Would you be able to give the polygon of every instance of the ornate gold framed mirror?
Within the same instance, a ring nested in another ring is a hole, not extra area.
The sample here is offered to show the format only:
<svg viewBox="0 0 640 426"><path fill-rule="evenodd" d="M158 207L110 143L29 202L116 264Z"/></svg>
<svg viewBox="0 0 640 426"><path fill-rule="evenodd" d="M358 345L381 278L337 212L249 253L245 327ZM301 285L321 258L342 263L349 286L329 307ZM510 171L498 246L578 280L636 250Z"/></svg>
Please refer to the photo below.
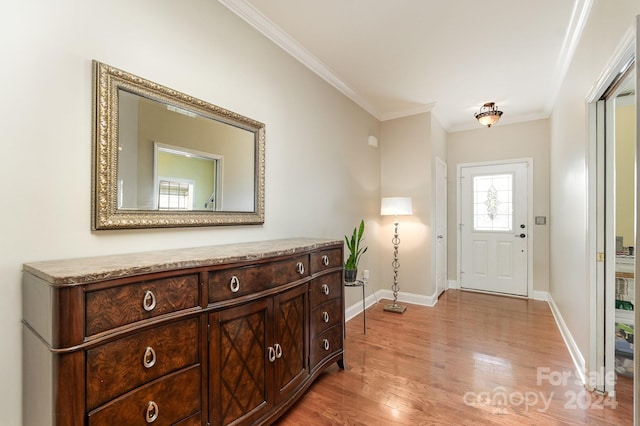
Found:
<svg viewBox="0 0 640 426"><path fill-rule="evenodd" d="M265 124L102 63L93 60L94 104L92 184L92 230L143 228L262 224L264 217Z"/></svg>

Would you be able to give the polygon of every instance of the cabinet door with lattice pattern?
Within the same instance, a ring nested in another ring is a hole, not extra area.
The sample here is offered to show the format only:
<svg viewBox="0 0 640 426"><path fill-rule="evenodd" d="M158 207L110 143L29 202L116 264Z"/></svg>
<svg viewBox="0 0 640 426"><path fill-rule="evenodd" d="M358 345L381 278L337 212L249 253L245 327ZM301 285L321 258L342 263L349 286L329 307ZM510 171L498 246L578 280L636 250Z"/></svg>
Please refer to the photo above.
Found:
<svg viewBox="0 0 640 426"><path fill-rule="evenodd" d="M272 314L273 298L265 298L258 301L210 314L209 320L210 328L209 354L210 358L209 387L210 391L209 414L212 425L226 425L231 423L248 424L259 418L273 407L273 370L269 352L273 338Z"/></svg>
<svg viewBox="0 0 640 426"><path fill-rule="evenodd" d="M306 323L308 316L308 283L287 291L276 297L274 301L274 315L275 319L274 344L276 359L273 364L274 368L277 403L287 397L309 374L308 361L308 346L306 342L308 338L308 327Z"/></svg>

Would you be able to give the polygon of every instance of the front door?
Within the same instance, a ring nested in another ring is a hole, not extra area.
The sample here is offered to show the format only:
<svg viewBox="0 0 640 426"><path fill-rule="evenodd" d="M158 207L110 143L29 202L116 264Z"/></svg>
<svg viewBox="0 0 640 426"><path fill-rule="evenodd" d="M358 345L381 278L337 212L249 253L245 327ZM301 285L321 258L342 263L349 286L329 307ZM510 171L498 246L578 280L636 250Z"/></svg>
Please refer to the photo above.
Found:
<svg viewBox="0 0 640 426"><path fill-rule="evenodd" d="M459 174L461 188L460 263L460 286L465 289L501 293L528 297L528 245L527 240L530 236L528 212L528 162L522 162L461 166Z"/></svg>

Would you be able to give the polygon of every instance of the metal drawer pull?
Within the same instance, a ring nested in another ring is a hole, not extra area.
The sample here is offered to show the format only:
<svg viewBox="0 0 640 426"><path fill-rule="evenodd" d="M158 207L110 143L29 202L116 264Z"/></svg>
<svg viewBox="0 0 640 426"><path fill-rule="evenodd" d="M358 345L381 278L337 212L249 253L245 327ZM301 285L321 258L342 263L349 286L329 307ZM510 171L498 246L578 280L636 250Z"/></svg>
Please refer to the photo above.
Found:
<svg viewBox="0 0 640 426"><path fill-rule="evenodd" d="M153 292L149 290L147 290L144 295L143 302L143 307L145 311L149 312L153 310L156 306L156 298Z"/></svg>
<svg viewBox="0 0 640 426"><path fill-rule="evenodd" d="M283 353L282 354L282 349L281 345L277 344L274 345L275 353L275 357L279 359L280 358L282 357Z"/></svg>
<svg viewBox="0 0 640 426"><path fill-rule="evenodd" d="M323 312L322 314L323 320L326 324L327 323L329 322L329 316L328 312L324 311Z"/></svg>
<svg viewBox="0 0 640 426"><path fill-rule="evenodd" d="M268 358L270 362L274 362L276 358L276 353L273 347L268 347Z"/></svg>
<svg viewBox="0 0 640 426"><path fill-rule="evenodd" d="M330 291L329 286L326 284L322 284L321 289L322 287L322 291L325 295L329 295Z"/></svg>
<svg viewBox="0 0 640 426"><path fill-rule="evenodd" d="M143 360L143 364L145 368L150 368L154 366L156 362L156 354L154 350L151 346L150 346L145 349Z"/></svg>
<svg viewBox="0 0 640 426"><path fill-rule="evenodd" d="M236 275L232 276L230 283L230 288L233 293L234 291L234 293L239 291L240 283L239 285L239 280Z"/></svg>
<svg viewBox="0 0 640 426"><path fill-rule="evenodd" d="M299 274L304 274L305 270L304 265L302 262L298 262L296 265L296 269Z"/></svg>
<svg viewBox="0 0 640 426"><path fill-rule="evenodd" d="M154 401L149 401L147 405L146 414L145 412L146 421L148 424L152 423L157 419L159 415L159 411L158 406Z"/></svg>
<svg viewBox="0 0 640 426"><path fill-rule="evenodd" d="M328 266L329 264L329 257L327 255L323 255L322 258L322 262L324 266Z"/></svg>
<svg viewBox="0 0 640 426"><path fill-rule="evenodd" d="M326 339L323 339L323 344L325 351L328 351L330 347L330 345L328 339L324 338Z"/></svg>

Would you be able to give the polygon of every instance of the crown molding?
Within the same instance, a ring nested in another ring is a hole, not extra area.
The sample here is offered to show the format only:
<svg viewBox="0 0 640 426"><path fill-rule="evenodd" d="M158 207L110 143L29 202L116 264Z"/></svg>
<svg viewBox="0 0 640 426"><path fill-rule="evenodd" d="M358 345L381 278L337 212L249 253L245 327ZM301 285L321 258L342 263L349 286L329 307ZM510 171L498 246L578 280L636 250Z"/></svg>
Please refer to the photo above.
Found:
<svg viewBox="0 0 640 426"><path fill-rule="evenodd" d="M257 30L316 74L333 86L338 90L376 118L381 121L383 120L381 113L374 108L370 103L360 96L346 83L336 75L333 71L296 41L283 30L255 8L247 0L217 0L223 5Z"/></svg>
<svg viewBox="0 0 640 426"><path fill-rule="evenodd" d="M436 104L435 101L431 103L422 105L415 107L405 109L401 109L386 113L381 114L381 118L378 119L381 121L386 121L406 117L423 113L432 112Z"/></svg>
<svg viewBox="0 0 640 426"><path fill-rule="evenodd" d="M574 56L578 44L592 8L593 0L575 0L571 18L563 43L556 67L551 95L545 106L545 111L550 114L558 97L560 89Z"/></svg>

